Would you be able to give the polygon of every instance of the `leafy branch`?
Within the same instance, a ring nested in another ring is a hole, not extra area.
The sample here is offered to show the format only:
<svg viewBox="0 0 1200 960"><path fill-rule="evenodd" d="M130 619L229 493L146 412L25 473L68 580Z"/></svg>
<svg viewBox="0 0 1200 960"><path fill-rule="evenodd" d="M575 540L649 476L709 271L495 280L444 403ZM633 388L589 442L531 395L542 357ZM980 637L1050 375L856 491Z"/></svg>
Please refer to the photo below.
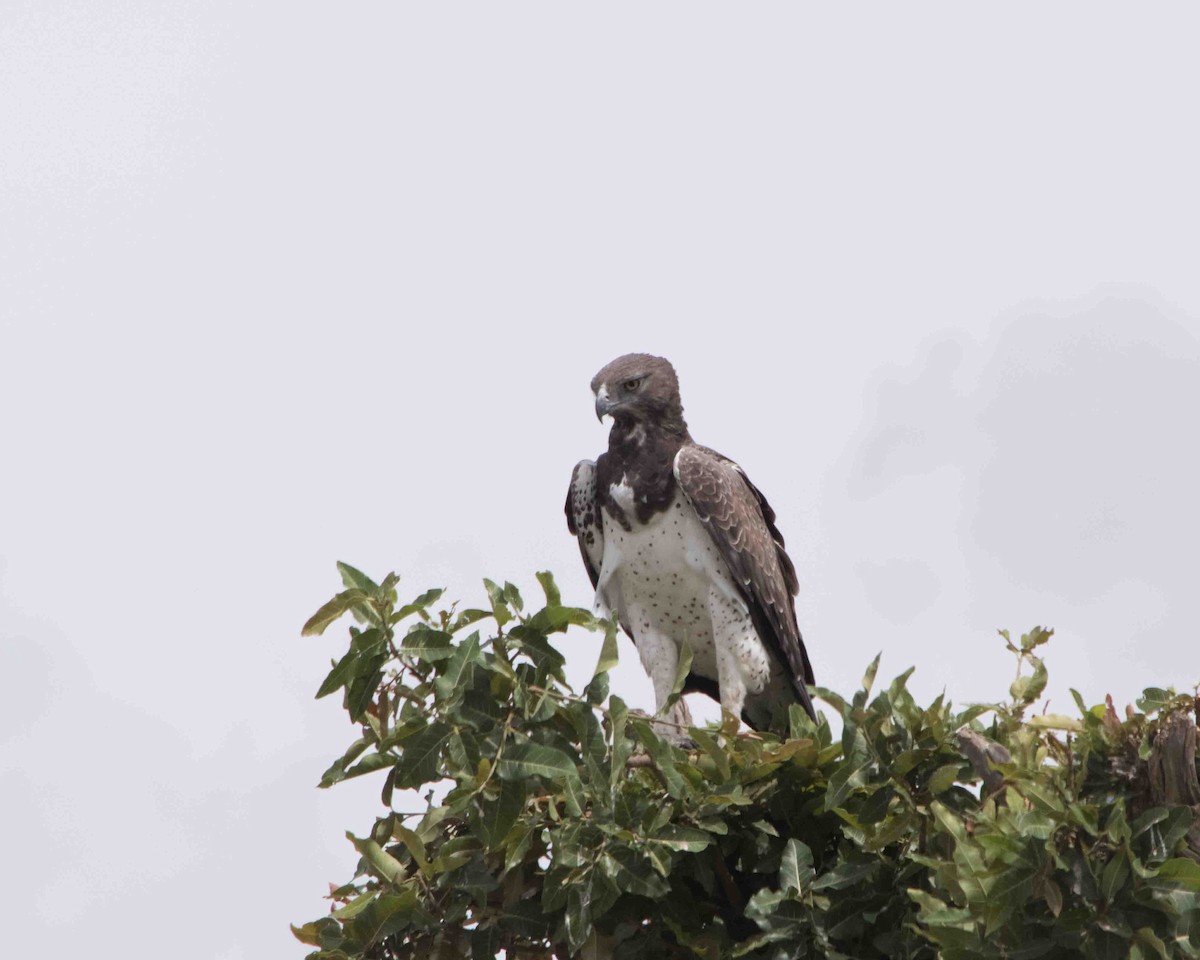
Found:
<svg viewBox="0 0 1200 960"><path fill-rule="evenodd" d="M665 720L638 715L608 689L617 654L615 624L564 604L550 574L537 574L546 604L531 612L514 584L485 581L485 607L435 609L442 592L432 589L401 605L394 574L378 582L341 563L343 587L303 628L314 636L350 615L349 644L318 690L318 697L340 692L360 735L321 777L321 786L372 773L383 777L383 812L364 836L347 834L361 857L353 879L330 890L331 913L292 929L317 960L386 960L425 957L751 958L1200 957L1200 806L1193 696L1153 687L1120 718L1111 702L1090 707L1075 693L1078 717L1032 712L1048 682L1043 651L1053 632L1038 627L1016 640L1001 634L1018 665L1007 701L956 708L943 696L921 707L907 689L908 671L876 691L877 657L850 698L819 688L841 729L794 708L786 737L739 732L731 717L720 727L684 727L696 749L684 750L659 734ZM595 673L581 694L568 687L553 636L581 628L605 636ZM421 802L391 808L395 790L422 792Z"/></svg>

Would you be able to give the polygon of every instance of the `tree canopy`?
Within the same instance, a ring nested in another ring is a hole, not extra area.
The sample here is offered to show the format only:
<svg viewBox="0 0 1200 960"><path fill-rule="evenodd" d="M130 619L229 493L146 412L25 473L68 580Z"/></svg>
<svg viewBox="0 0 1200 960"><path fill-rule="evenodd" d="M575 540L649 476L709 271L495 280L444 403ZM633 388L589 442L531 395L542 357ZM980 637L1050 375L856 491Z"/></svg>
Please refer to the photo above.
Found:
<svg viewBox="0 0 1200 960"><path fill-rule="evenodd" d="M1001 632L1019 674L1003 700L957 708L943 696L921 706L906 688L911 669L880 687L875 659L850 697L818 687L815 694L840 721L837 734L823 711L815 722L794 706L787 737L741 730L735 720L685 731L695 749L674 744L609 690L608 672L617 662L616 626L564 603L549 573L537 574L545 601L531 611L514 585L484 581L488 603L475 609L441 605L437 589L401 604L392 573L377 583L349 565L338 564L345 588L309 619L304 634L318 634L349 613L349 646L316 692L319 698L339 692L360 735L320 778L322 788L365 774L381 778L382 808L372 826L346 835L361 856L353 878L330 889L331 913L292 929L315 960L530 957L641 958L1105 958L1200 957L1200 804L1193 695L1151 688L1121 717L1111 701L1090 706L1076 693L1077 717L1033 713L1048 678L1040 650L1053 632L1037 627L1016 640ZM579 692L568 687L555 637L573 628L603 632L602 651L591 681ZM394 810L392 797L400 790L422 791L419 809Z"/></svg>

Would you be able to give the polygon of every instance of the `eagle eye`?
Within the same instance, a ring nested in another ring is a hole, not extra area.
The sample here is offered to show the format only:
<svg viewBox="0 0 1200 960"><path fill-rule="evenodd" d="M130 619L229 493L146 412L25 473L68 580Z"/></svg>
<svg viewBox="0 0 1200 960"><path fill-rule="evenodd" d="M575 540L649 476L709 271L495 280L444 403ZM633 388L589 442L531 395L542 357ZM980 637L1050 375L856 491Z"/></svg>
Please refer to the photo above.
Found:
<svg viewBox="0 0 1200 960"><path fill-rule="evenodd" d="M644 378L640 378L629 379L622 384L622 388L625 393L632 393L638 389Z"/></svg>

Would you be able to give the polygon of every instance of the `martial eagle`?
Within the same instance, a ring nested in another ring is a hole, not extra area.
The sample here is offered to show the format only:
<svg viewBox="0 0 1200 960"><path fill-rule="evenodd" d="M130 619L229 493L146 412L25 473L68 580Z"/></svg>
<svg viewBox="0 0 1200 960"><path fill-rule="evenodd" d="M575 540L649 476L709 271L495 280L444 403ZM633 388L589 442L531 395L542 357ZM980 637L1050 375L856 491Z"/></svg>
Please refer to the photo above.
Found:
<svg viewBox="0 0 1200 960"><path fill-rule="evenodd" d="M644 354L628 354L606 365L591 382L597 418L613 417L607 452L575 466L566 503L567 526L577 537L600 611L615 613L622 628L630 636L653 683L657 710L661 713L674 685L682 642L689 644L694 658L683 690L703 692L756 729L786 730L787 706L799 702L811 716L814 712L806 685L815 682L792 604L799 584L769 503L735 462L693 441L685 424L675 369L666 359Z"/></svg>

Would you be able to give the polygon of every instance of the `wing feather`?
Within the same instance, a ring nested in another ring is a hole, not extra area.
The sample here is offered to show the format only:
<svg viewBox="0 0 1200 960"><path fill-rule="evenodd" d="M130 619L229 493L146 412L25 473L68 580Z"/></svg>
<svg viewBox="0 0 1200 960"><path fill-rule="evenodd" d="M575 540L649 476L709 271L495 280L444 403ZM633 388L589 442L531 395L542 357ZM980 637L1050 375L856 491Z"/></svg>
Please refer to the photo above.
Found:
<svg viewBox="0 0 1200 960"><path fill-rule="evenodd" d="M734 577L763 642L778 660L789 668L799 700L810 714L814 713L806 685L814 682L812 669L798 626L793 602L799 586L793 564L784 549L784 541L775 524L775 514L760 491L748 479L738 465L710 449L689 443L680 449L674 460L674 475L682 491L711 537Z"/></svg>
<svg viewBox="0 0 1200 960"><path fill-rule="evenodd" d="M599 584L604 552L604 535L600 504L597 494L596 462L583 459L574 468L565 506L568 528L576 536L585 568L594 588L598 588L597 600L617 616L622 630L636 643L636 639L621 611L620 595L610 580L606 588L599 589ZM684 706L682 714L690 724L690 717Z"/></svg>
<svg viewBox="0 0 1200 960"><path fill-rule="evenodd" d="M583 459L574 468L565 506L568 529L577 537L582 558L593 587L597 586L602 562L604 547L604 536L599 504L596 493L595 462Z"/></svg>

